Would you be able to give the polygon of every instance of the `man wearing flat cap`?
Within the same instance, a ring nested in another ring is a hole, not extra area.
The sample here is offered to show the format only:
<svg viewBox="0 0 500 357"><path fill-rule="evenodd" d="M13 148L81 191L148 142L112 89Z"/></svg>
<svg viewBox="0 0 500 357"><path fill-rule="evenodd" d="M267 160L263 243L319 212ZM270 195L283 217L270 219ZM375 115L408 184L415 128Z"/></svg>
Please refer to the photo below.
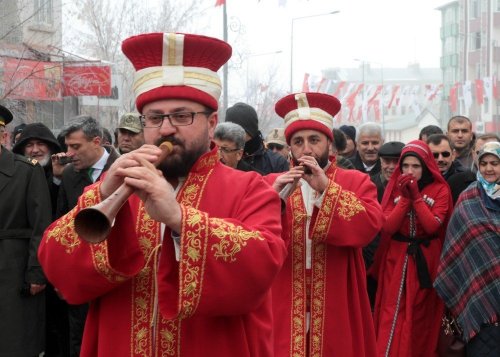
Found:
<svg viewBox="0 0 500 357"><path fill-rule="evenodd" d="M368 176L354 170L344 170L337 166L335 156L329 156L332 139L333 117L339 112L341 104L336 97L322 93L295 93L280 99L275 106L276 113L285 120L285 136L291 150L293 166L288 173L268 177L285 202L286 209L283 215L283 240L289 242L287 259L273 286L274 336L276 357L311 356L376 356L375 337L366 287L366 275L362 256L361 247L369 243L382 226L382 210L376 199L376 188Z"/></svg>
<svg viewBox="0 0 500 357"><path fill-rule="evenodd" d="M46 279L37 258L37 250L44 230L51 221L49 194L42 167L34 160L13 153L0 144L0 292L0 356L37 356L44 350L45 304L45 290ZM0 105L0 132L4 131L4 126L12 120L12 115L8 109Z"/></svg>
<svg viewBox="0 0 500 357"><path fill-rule="evenodd" d="M143 145L144 141L143 128L138 113L125 113L121 118L119 125L117 129L117 147L120 154L124 154L132 151L137 149Z"/></svg>
<svg viewBox="0 0 500 357"><path fill-rule="evenodd" d="M11 112L5 107L1 105L0 106L0 145L4 145L6 140L7 134L5 126L12 121L13 117Z"/></svg>
<svg viewBox="0 0 500 357"><path fill-rule="evenodd" d="M148 33L125 39L121 48L136 69L134 84L136 103L144 130L145 146L117 158L102 181L88 187L78 201L76 208L52 224L46 232L39 253L42 264L49 278L70 303L90 302L80 357L137 356L165 356L190 357L215 355L223 357L235 356L264 357L272 356L272 317L270 287L285 258L286 248L281 236L280 198L258 173L234 170L220 162L216 146L211 142L218 119L217 113L222 84L216 71L231 57L231 46L220 40L199 35L172 33ZM96 204L111 196L124 183L135 190L119 210L107 239L101 243L91 244L83 240L74 229L74 216L82 209Z"/></svg>
<svg viewBox="0 0 500 357"><path fill-rule="evenodd" d="M265 141L267 149L279 154L285 158L288 162L289 152L289 147L286 141L284 133L284 128L275 128L269 132L267 136Z"/></svg>
<svg viewBox="0 0 500 357"><path fill-rule="evenodd" d="M372 180L377 187L377 197L380 204L386 187L389 180L397 166L402 150L404 146L404 143L397 141L392 141L383 144L380 148L378 155L380 160L381 170L377 175L372 176Z"/></svg>

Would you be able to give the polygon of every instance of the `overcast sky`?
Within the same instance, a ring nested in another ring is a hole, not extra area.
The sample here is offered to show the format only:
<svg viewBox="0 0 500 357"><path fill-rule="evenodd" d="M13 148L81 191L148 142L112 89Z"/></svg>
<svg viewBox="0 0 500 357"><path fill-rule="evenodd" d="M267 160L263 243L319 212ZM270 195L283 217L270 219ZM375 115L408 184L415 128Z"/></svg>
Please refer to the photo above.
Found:
<svg viewBox="0 0 500 357"><path fill-rule="evenodd" d="M300 84L304 73L320 74L322 69L332 67L355 67L359 65L354 58L372 62L374 67L381 64L385 67L405 67L410 63L419 63L423 67L431 67L438 68L441 54L440 31L441 22L440 12L436 8L448 2L441 0L275 0L227 0L227 10L230 23L234 25L240 24L239 32L229 30L229 40L237 54L241 51L252 54L249 60L250 68L264 66L266 62L281 63L284 74L289 78L290 65L291 29L292 20L294 25L293 37L294 55L293 67L294 83ZM206 13L211 25L206 31L213 36L222 38L222 7L210 7L216 0L208 0ZM298 19L310 15L326 14L333 11L340 11L336 14Z"/></svg>

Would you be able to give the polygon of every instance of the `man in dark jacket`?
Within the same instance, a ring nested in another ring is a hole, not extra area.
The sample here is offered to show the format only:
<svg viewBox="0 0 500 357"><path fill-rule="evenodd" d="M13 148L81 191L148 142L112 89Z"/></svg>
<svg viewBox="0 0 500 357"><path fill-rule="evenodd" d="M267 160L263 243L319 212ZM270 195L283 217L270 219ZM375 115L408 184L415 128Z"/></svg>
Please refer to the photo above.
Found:
<svg viewBox="0 0 500 357"><path fill-rule="evenodd" d="M436 134L429 136L427 142L442 175L445 179L450 187L454 204L458 199L460 193L466 189L476 178L472 171L462 166L462 164L456 158L456 152L452 147L451 142L448 136L443 134Z"/></svg>
<svg viewBox="0 0 500 357"><path fill-rule="evenodd" d="M67 155L71 158L72 162L64 170L61 185L59 192L56 216L60 217L76 206L78 198L83 192L84 188L89 185L98 180L102 173L106 171L119 156L115 149L109 146L104 147L101 145L102 139L102 127L94 118L87 116L80 116L75 118L72 122L61 131L61 135L65 138L65 143L67 146ZM79 356L80 349L83 332L88 306L86 303L81 305L68 305L70 330L70 356L75 357Z"/></svg>
<svg viewBox="0 0 500 357"><path fill-rule="evenodd" d="M381 171L381 166L378 154L379 149L384 142L381 126L373 122L369 122L361 125L357 130L357 153L352 161L356 169L371 176L377 175Z"/></svg>
<svg viewBox="0 0 500 357"><path fill-rule="evenodd" d="M263 139L258 127L258 117L254 108L245 103L237 103L226 110L226 121L238 124L244 128L247 135L244 150L243 160L251 166L263 174L284 172L289 170L289 164L284 157L267 149L264 144Z"/></svg>
<svg viewBox="0 0 500 357"><path fill-rule="evenodd" d="M33 160L14 154L0 144L0 310L0 357L11 357L38 356L44 349L45 295L44 291L46 280L37 258L37 250L44 231L51 221L49 192L46 184L42 167ZM0 106L0 135L3 131L5 125L12 120L12 115L7 108Z"/></svg>
<svg viewBox="0 0 500 357"><path fill-rule="evenodd" d="M40 165L44 168L46 180L51 197L52 211L52 220L55 216L58 193L64 167L57 158L56 154L61 151L58 141L48 127L41 123L33 123L25 126L12 150L16 154L23 155L29 158L37 160ZM59 298L52 285L49 283L46 289L46 342L45 357L60 356L67 356L69 350L68 331L68 319L67 304Z"/></svg>

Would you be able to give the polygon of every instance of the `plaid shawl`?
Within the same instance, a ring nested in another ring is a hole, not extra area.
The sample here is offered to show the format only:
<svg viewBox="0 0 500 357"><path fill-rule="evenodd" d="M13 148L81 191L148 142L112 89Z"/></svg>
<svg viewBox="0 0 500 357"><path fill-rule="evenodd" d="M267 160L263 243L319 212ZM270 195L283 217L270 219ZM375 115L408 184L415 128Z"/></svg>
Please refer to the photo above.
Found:
<svg viewBox="0 0 500 357"><path fill-rule="evenodd" d="M467 342L478 333L482 324L498 322L500 315L500 204L490 199L479 184L475 182L468 187L460 196L447 229L446 235L437 276L434 285L437 292L463 329L463 337Z"/></svg>

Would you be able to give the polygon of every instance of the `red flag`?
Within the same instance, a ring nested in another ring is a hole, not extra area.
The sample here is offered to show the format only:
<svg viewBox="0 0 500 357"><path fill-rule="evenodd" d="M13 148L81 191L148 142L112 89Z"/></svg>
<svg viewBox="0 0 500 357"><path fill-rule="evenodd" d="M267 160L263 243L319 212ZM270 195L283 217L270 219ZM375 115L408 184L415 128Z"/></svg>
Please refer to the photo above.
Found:
<svg viewBox="0 0 500 357"><path fill-rule="evenodd" d="M216 0L215 7L225 5L225 2L227 1L223 0Z"/></svg>
<svg viewBox="0 0 500 357"><path fill-rule="evenodd" d="M345 81L340 81L334 93L333 94L334 97L338 98L341 90L342 90L346 83Z"/></svg>
<svg viewBox="0 0 500 357"><path fill-rule="evenodd" d="M457 92L459 84L460 83L455 83L455 85L450 89L449 100L450 108L452 113L456 113L457 109Z"/></svg>
<svg viewBox="0 0 500 357"><path fill-rule="evenodd" d="M378 100L374 100L372 105L374 109L375 117L376 121L379 122L380 122L381 116L380 105L380 101Z"/></svg>
<svg viewBox="0 0 500 357"><path fill-rule="evenodd" d="M493 86L492 84L493 90L493 97L496 99L500 99L500 94L498 89L498 85L497 78L495 75L493 78Z"/></svg>
<svg viewBox="0 0 500 357"><path fill-rule="evenodd" d="M302 88L302 92L309 92L309 77L310 77L309 73L305 73L304 76Z"/></svg>
<svg viewBox="0 0 500 357"><path fill-rule="evenodd" d="M382 85L378 85L372 96L368 99L368 106L370 106L377 96L381 93L382 89Z"/></svg>
<svg viewBox="0 0 500 357"><path fill-rule="evenodd" d="M391 108L397 93L400 87L399 85L394 85L394 87L392 89L392 94L389 102L387 107L388 107L389 110Z"/></svg>
<svg viewBox="0 0 500 357"><path fill-rule="evenodd" d="M483 81L480 79L476 79L475 82L475 86L476 102L479 104L477 105L482 105L484 102L484 94Z"/></svg>

